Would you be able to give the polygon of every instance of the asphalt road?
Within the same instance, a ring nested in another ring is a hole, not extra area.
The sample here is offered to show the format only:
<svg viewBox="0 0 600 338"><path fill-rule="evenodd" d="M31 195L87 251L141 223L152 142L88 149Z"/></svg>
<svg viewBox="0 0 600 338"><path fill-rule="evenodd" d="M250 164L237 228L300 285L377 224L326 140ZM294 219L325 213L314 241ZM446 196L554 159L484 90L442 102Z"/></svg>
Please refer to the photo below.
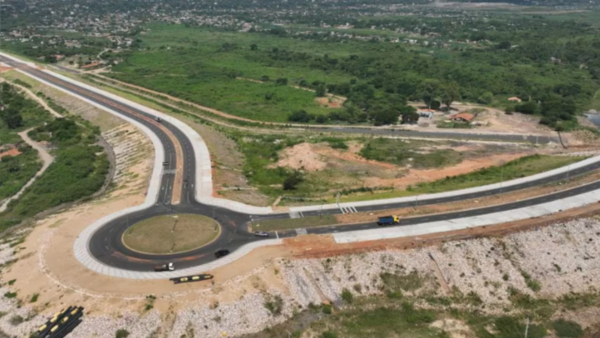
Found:
<svg viewBox="0 0 600 338"><path fill-rule="evenodd" d="M44 80L84 98L111 109L144 125L157 135L165 150L165 170L174 170L176 163L174 145L160 125L168 129L181 145L183 152L183 182L181 195L181 203L177 205L170 204L174 181L174 174L164 174L161 179L161 187L157 202L154 206L142 211L132 213L108 223L93 234L89 244L89 251L100 262L115 267L135 271L149 271L156 264L172 261L180 268L190 267L214 260L213 252L219 249L227 249L231 251L247 243L261 239L247 232L247 225L250 220L289 218L289 214L257 215L244 214L226 209L200 204L194 198L195 166L197 165L190 141L181 131L164 119L159 125L152 116L130 106L59 79L51 75L15 62L0 56L0 61L20 69L31 76ZM149 255L131 251L124 246L121 239L126 230L135 223L148 218L172 213L184 213L199 214L215 218L222 226L221 236L208 246L190 252L168 255ZM494 212L514 209L559 199L600 188L600 181L585 186L529 200L465 211L403 219L399 226L478 215ZM600 164L595 164L566 173L506 188L445 198L441 198L419 201L416 197L414 202L394 203L364 207L356 207L357 211L371 211L464 200L524 189L530 187L559 181L574 175L585 173L599 168ZM482 138L510 141L546 142L552 140L543 138L533 139L517 135L483 135L448 133L430 133L364 129L371 134L394 133L402 135L429 137L433 136L442 137ZM306 229L310 233L329 233L372 228L377 227L374 221L368 223ZM289 237L296 236L296 231L279 232L280 237ZM341 128L339 132L360 132L360 128ZM339 214L342 210L323 210L322 214ZM320 211L305 212L302 216L318 216Z"/></svg>

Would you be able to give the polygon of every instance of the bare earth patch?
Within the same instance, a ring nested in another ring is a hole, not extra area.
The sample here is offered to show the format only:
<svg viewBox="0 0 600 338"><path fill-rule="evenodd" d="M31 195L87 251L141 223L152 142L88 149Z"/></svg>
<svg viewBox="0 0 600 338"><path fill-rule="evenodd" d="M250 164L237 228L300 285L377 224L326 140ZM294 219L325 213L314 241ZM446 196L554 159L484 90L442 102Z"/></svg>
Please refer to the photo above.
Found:
<svg viewBox="0 0 600 338"><path fill-rule="evenodd" d="M305 171L309 173L322 172L323 178L333 183L346 184L350 187L362 186L367 187L392 187L402 189L415 184L437 180L450 176L460 175L491 166L497 166L540 151L533 149L508 149L500 148L494 153L490 153L491 148L476 144L467 144L453 147L441 145L420 148L424 153L431 150L450 149L463 153L465 160L455 165L442 168L428 169L415 169L408 166L398 166L394 164L365 159L358 154L364 145L357 142L348 142L348 150L342 150L334 149L323 143L316 144L302 143L286 149L280 152L280 160L271 167L285 167Z"/></svg>
<svg viewBox="0 0 600 338"><path fill-rule="evenodd" d="M135 251L154 254L175 253L183 252L195 249L203 246L213 241L220 233L220 226L213 220L205 216L186 214L179 214L177 215L168 215L160 216L145 220L134 225L127 230L123 236L123 242L129 248Z"/></svg>
<svg viewBox="0 0 600 338"><path fill-rule="evenodd" d="M5 156L17 156L21 154L21 152L16 148L11 148L11 149L1 152L0 153L0 159Z"/></svg>
<svg viewBox="0 0 600 338"><path fill-rule="evenodd" d="M321 97L315 98L315 101L320 105L324 107L333 108L340 108L342 107L345 100L339 97L335 96L331 96L327 97Z"/></svg>

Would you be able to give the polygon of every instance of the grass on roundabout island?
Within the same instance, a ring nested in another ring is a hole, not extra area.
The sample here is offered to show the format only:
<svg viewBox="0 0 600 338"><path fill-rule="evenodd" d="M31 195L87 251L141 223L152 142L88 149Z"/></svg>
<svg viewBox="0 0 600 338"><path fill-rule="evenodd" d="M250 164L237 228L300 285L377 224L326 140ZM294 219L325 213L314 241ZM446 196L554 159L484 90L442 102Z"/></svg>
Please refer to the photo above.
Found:
<svg viewBox="0 0 600 338"><path fill-rule="evenodd" d="M218 223L212 219L204 216L189 214L176 214L159 216L144 220L130 227L123 235L122 239L124 244L130 249L139 252L151 254L165 254L178 253L192 250L206 245L212 242L220 235L221 229Z"/></svg>

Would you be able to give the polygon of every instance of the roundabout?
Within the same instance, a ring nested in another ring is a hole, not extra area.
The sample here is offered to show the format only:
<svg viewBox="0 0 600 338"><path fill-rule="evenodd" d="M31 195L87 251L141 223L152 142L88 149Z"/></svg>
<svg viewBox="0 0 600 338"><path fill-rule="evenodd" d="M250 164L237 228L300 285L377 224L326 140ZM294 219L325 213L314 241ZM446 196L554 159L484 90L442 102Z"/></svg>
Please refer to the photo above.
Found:
<svg viewBox="0 0 600 338"><path fill-rule="evenodd" d="M573 176L600 169L600 157L596 157L545 173L481 187L412 197L292 208L288 210L275 210L270 207L256 207L229 200L214 197L212 189L212 166L208 148L200 136L186 124L167 115L51 72L36 69L2 56L0 61L19 67L19 71L116 115L139 128L148 136L155 148L154 169L143 204L113 213L93 223L77 236L73 248L77 259L87 268L102 274L125 278L142 279L166 278L165 274L151 272L155 265L174 262L179 269L194 268L190 273L199 273L248 253L251 248L281 242L274 239L289 238L303 234L328 234L360 232L359 239L365 240L364 230L372 229L372 233L390 232L378 227L374 222L360 223L321 227L309 227L301 232L294 230L270 233L270 239L258 237L248 231L249 222L271 219L283 219L404 208L469 200L560 182ZM396 227L437 223L464 225L467 217L500 221L492 216L496 213L528 208L546 203L565 199L600 189L600 180L583 186L521 201L515 201L505 204L402 219ZM220 224L217 234L190 225L179 237L175 216L201 217L208 224ZM233 253L228 257L215 262L214 252L225 248ZM371 134L392 133L396 130L374 129ZM515 135L479 135L495 139ZM522 142L528 142L532 136L522 136ZM395 134L407 133L399 129ZM520 211L519 215L527 216L526 212ZM444 137L448 135L439 134L435 137Z"/></svg>
<svg viewBox="0 0 600 338"><path fill-rule="evenodd" d="M175 215L167 215L159 216L147 219L133 225L123 234L122 239L125 246L131 250L146 254L169 254L186 252L198 249L211 243L218 238L221 232L221 226L215 221L205 216L189 214L179 214Z"/></svg>

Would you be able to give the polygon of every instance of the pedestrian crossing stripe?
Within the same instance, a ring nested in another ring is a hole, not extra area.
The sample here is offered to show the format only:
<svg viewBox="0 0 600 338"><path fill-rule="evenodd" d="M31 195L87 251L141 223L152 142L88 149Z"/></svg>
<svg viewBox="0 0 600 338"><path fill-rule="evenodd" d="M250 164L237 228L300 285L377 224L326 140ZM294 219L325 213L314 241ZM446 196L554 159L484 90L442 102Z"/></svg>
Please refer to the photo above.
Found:
<svg viewBox="0 0 600 338"><path fill-rule="evenodd" d="M352 213L356 213L358 212L356 208L352 206L340 206L340 211L344 214Z"/></svg>

